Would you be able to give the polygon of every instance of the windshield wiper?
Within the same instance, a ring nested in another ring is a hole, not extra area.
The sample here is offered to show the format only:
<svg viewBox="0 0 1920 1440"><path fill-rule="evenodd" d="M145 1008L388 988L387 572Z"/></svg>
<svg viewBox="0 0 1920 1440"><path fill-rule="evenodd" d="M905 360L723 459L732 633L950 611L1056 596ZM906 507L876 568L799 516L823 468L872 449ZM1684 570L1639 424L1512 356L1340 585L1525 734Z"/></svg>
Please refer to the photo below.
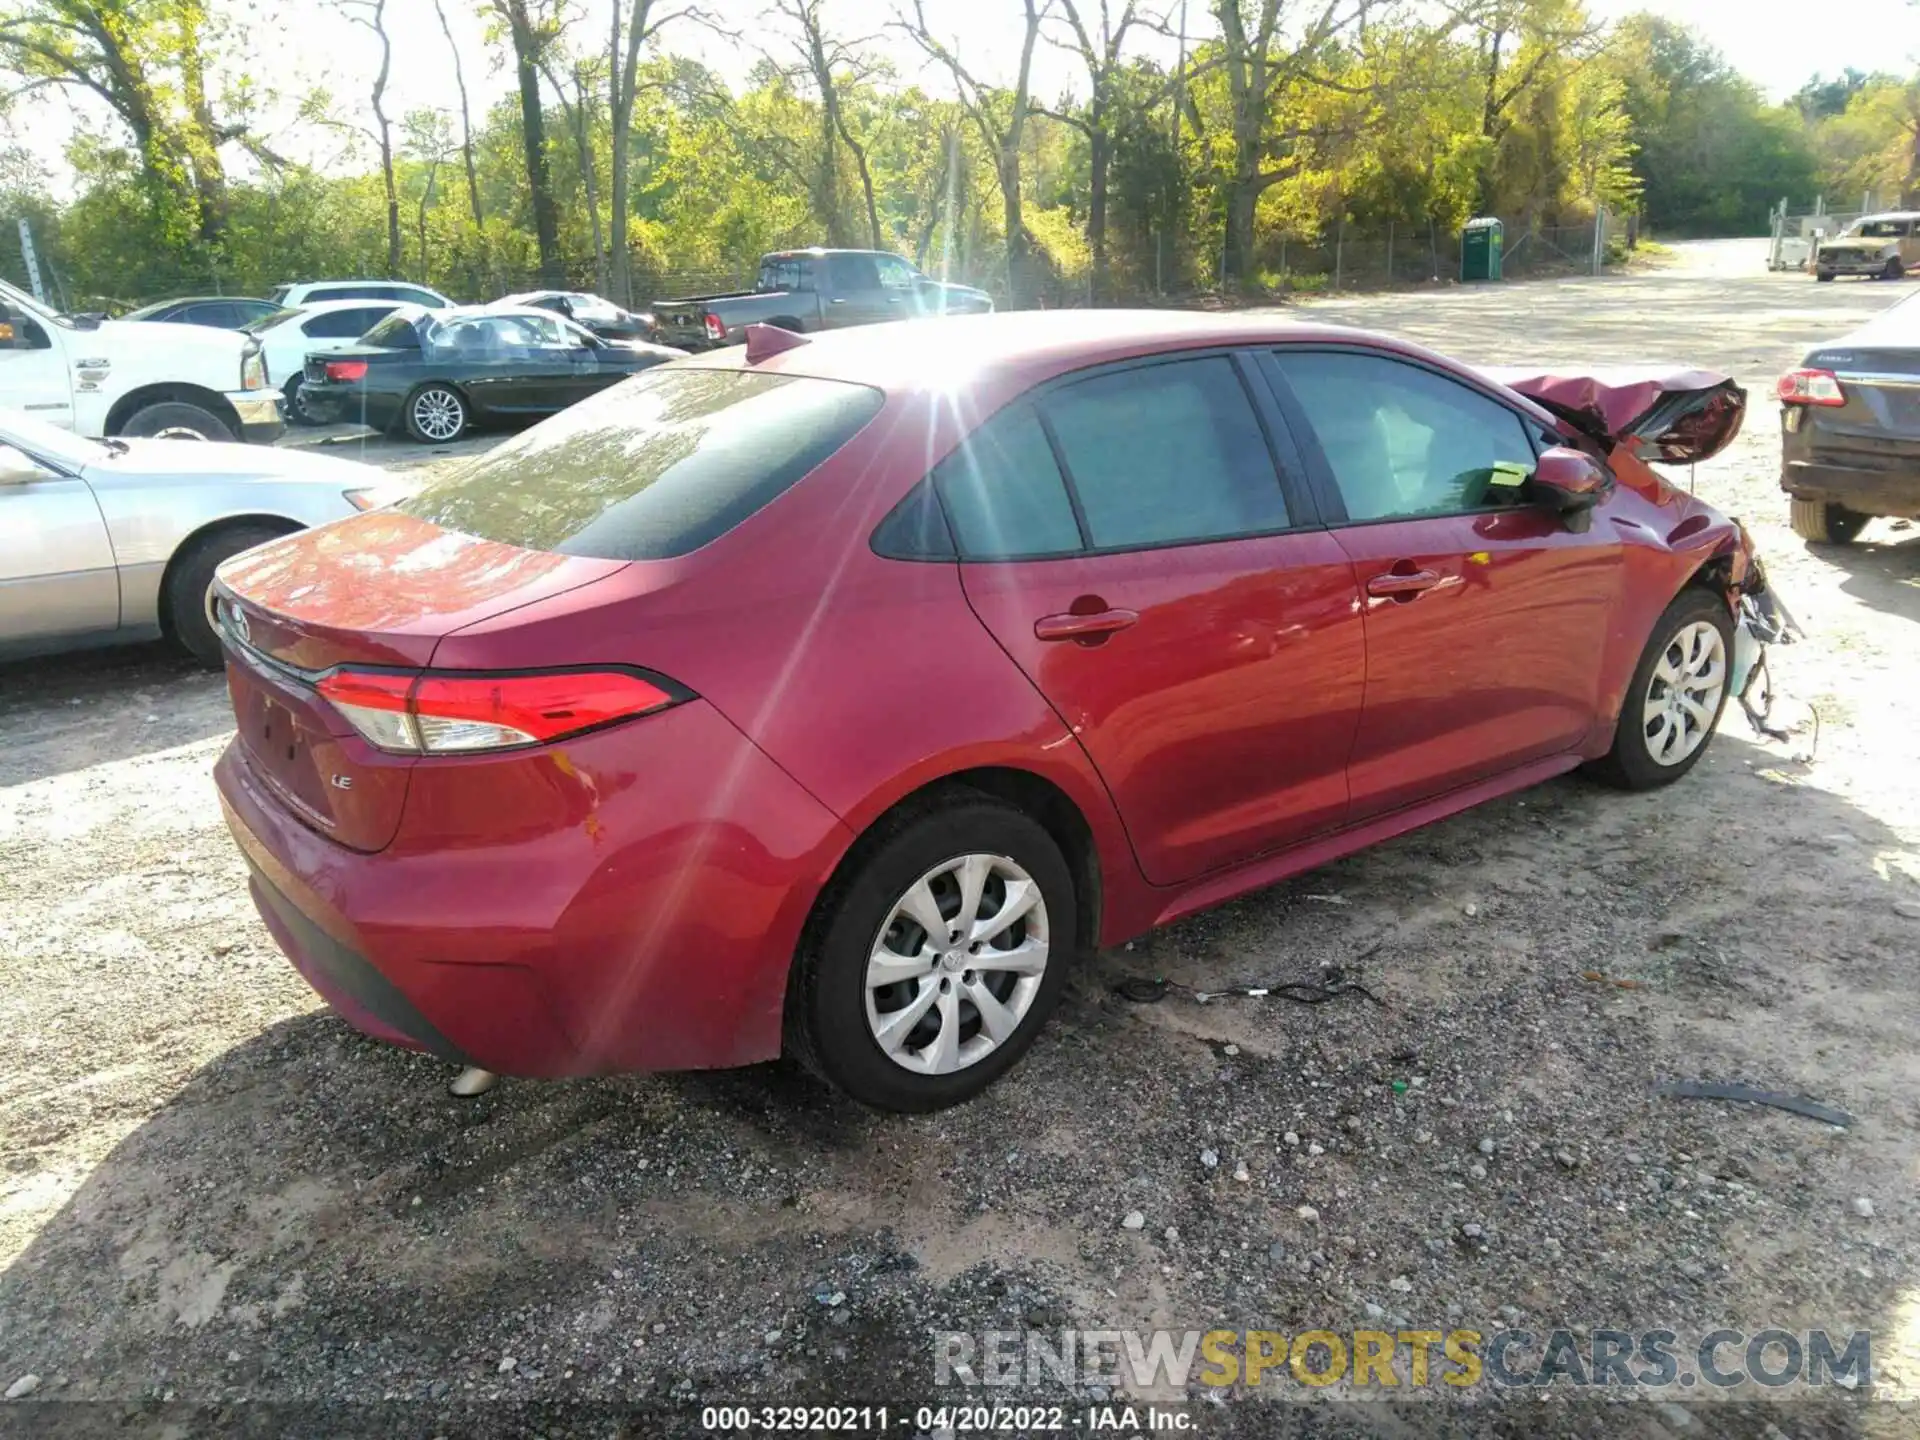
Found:
<svg viewBox="0 0 1920 1440"><path fill-rule="evenodd" d="M113 437L102 437L99 442L108 449L109 453L117 457L126 454L131 448L125 440Z"/></svg>

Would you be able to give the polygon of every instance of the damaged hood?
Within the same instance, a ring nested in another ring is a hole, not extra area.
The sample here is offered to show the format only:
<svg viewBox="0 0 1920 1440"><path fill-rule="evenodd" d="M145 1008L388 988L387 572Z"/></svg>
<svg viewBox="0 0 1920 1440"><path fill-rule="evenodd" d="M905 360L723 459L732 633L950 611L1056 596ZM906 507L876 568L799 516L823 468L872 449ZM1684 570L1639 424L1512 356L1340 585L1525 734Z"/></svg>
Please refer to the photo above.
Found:
<svg viewBox="0 0 1920 1440"><path fill-rule="evenodd" d="M1529 398L1590 438L1609 446L1630 445L1638 459L1670 463L1690 463L1708 459L1724 450L1739 435L1745 412L1746 392L1727 376L1708 370L1649 366L1549 372L1518 368L1494 369L1483 372L1497 382Z"/></svg>

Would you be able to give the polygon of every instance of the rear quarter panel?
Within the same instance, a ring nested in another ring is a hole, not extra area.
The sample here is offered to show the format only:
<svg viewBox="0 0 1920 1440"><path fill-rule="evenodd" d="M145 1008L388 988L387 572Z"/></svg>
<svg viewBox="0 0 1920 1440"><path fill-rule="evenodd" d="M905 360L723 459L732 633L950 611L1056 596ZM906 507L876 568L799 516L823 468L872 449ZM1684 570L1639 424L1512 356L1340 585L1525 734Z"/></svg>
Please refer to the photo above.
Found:
<svg viewBox="0 0 1920 1440"><path fill-rule="evenodd" d="M1071 732L971 613L954 563L883 559L869 548L870 532L932 462L958 441L960 427L920 397L900 397L825 465L708 548L679 559L638 563L593 589L590 610L564 596L448 635L432 659L436 667L566 663L611 658L661 671L703 696L846 826L849 842L904 796L947 775L980 766L1030 771L1063 790L1085 817L1099 857L1110 935L1152 911L1110 799Z"/></svg>

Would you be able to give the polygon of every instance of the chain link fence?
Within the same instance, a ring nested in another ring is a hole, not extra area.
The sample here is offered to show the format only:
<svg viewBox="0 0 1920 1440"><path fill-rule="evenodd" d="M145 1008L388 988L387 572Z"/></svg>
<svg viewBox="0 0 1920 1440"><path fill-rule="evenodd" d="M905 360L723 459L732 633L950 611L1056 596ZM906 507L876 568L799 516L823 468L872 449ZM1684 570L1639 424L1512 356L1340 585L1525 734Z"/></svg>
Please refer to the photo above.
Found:
<svg viewBox="0 0 1920 1440"><path fill-rule="evenodd" d="M1263 235L1246 289L1276 293L1306 293L1385 289L1458 281L1461 267L1461 235L1457 227L1394 225L1382 227L1330 226L1316 235ZM1541 226L1519 219L1505 221L1504 270L1508 279L1600 273L1623 258L1627 233L1603 217L1579 226ZM245 294L213 269L183 269L145 294L80 293L44 253L37 257L42 289L48 303L69 312L94 311L118 315L145 303L182 296ZM637 270L633 277L633 309L662 302L752 289L757 273L757 261L733 266L675 267ZM571 267L557 288L536 270L496 269L487 280L437 286L462 303L481 303L506 295L550 288L607 290L590 264ZM1219 292L1218 269L1208 278L1145 274L1137 285L1118 281L1110 303L1181 303ZM1037 302L1051 308L1090 304L1091 274L1085 271L1046 276ZM24 253L14 225L0 221L0 276L24 289L32 290ZM954 275L954 280L983 286L1005 304L1003 273ZM1830 235L1849 217L1827 214L1817 219ZM390 277L330 274L296 278L346 280Z"/></svg>

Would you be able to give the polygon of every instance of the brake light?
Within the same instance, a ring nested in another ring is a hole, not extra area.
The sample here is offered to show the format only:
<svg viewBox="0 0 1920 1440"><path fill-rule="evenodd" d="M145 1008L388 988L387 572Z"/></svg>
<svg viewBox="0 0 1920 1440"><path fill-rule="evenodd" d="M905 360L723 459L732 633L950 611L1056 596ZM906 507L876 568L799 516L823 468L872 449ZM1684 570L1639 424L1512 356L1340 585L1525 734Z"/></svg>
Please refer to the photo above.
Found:
<svg viewBox="0 0 1920 1440"><path fill-rule="evenodd" d="M715 341L725 341L727 337L727 328L723 321L715 313L709 312L704 315L704 325L707 335Z"/></svg>
<svg viewBox="0 0 1920 1440"><path fill-rule="evenodd" d="M351 381L363 379L368 369L368 362L361 360L324 361L324 371L328 381Z"/></svg>
<svg viewBox="0 0 1920 1440"><path fill-rule="evenodd" d="M1777 383L1777 396L1784 404L1798 404L1827 407L1839 407L1847 404L1847 398L1835 374L1827 370L1800 368L1783 375Z"/></svg>
<svg viewBox="0 0 1920 1440"><path fill-rule="evenodd" d="M414 754L473 753L548 743L594 728L662 710L678 703L685 695L628 671L553 672L519 675L384 671L341 669L320 679L316 688L369 743L388 752Z"/></svg>

